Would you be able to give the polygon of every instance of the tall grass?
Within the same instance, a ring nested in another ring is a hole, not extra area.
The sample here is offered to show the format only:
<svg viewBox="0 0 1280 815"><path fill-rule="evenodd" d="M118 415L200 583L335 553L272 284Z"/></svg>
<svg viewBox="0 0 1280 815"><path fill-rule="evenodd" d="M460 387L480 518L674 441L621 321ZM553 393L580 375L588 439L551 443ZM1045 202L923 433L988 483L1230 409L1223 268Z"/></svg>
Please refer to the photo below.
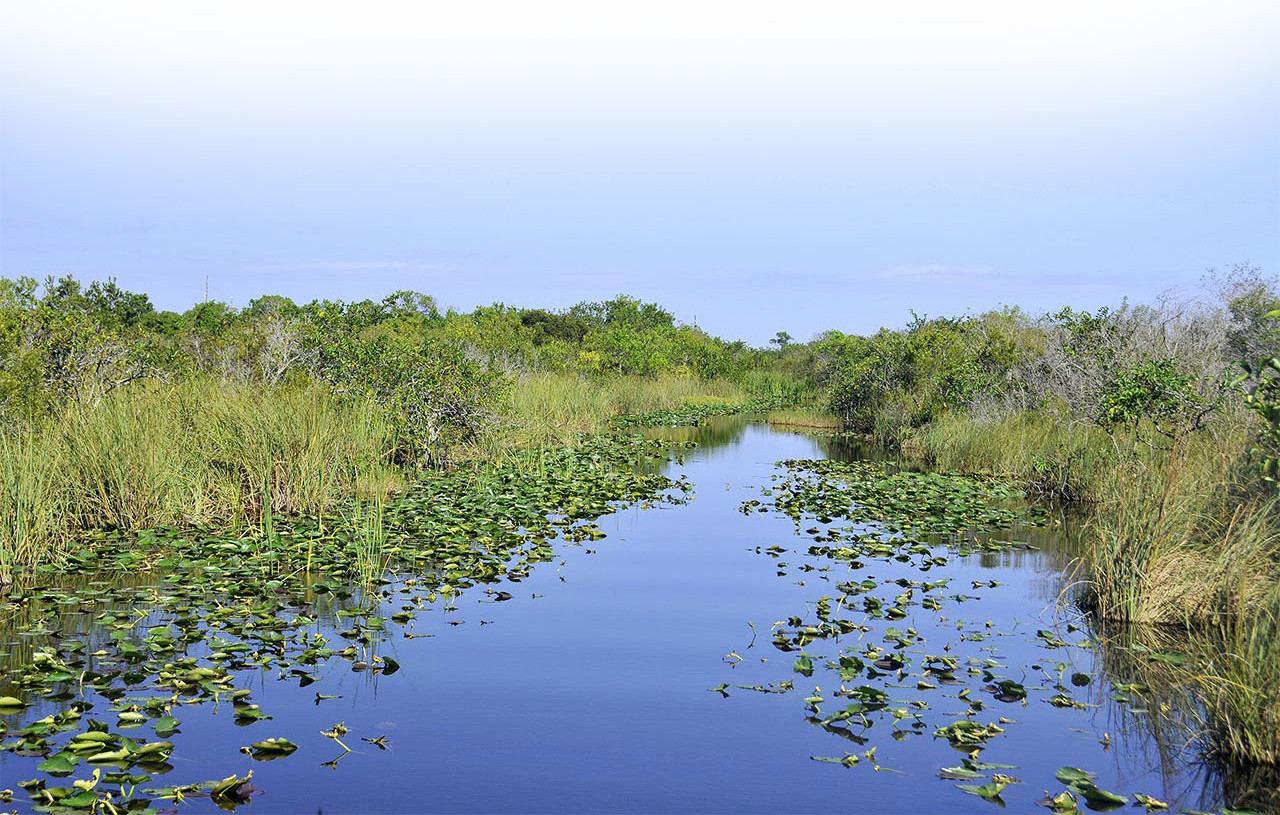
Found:
<svg viewBox="0 0 1280 815"><path fill-rule="evenodd" d="M947 470L998 475L1022 484L1030 492L1089 505L1088 545L1080 565L1094 610L1105 618L1129 622L1186 623L1254 603L1255 588L1248 578L1269 574L1268 560L1280 553L1280 543L1271 532L1275 511L1239 486L1249 431L1248 425L1231 421L1169 442L1146 427L1128 428L1110 435L1093 426L1068 423L1060 413L1045 409L982 419L961 414L944 416L909 435L902 450Z"/></svg>
<svg viewBox="0 0 1280 815"><path fill-rule="evenodd" d="M508 425L490 442L507 446L528 447L571 443L577 434L597 432L605 428L612 417L623 414L673 409L683 404L728 404L748 401L750 395L741 387L723 380L708 380L670 375L650 378L622 377L601 381L571 374L541 373L521 376L512 388L508 408Z"/></svg>
<svg viewBox="0 0 1280 815"><path fill-rule="evenodd" d="M95 404L74 405L38 434L0 440L0 564L16 565L56 560L66 542L80 531L105 528L135 529L161 525L204 524L235 528L258 527L274 514L325 513L336 502L355 495L382 496L399 485L400 473L387 459L395 444L392 428L375 405L340 400L319 388L265 389L208 381L190 381L174 387L146 386L122 390Z"/></svg>
<svg viewBox="0 0 1280 815"><path fill-rule="evenodd" d="M817 430L836 432L843 428L843 420L823 410L810 410L795 408L771 410L768 415L768 422L772 427Z"/></svg>
<svg viewBox="0 0 1280 815"><path fill-rule="evenodd" d="M61 555L66 541L65 516L65 495L58 486L56 478L57 458L45 439L32 433L26 432L12 437L0 436L0 588L10 580L17 565L55 559Z"/></svg>
<svg viewBox="0 0 1280 815"><path fill-rule="evenodd" d="M1110 439L1100 430L1071 422L1066 416L1051 410L1039 410L983 418L959 414L947 414L907 435L901 444L904 453L922 458L944 469L967 473L995 475L1022 484L1029 492L1063 500L1088 502L1095 499L1099 479L1115 462L1115 451Z"/></svg>
<svg viewBox="0 0 1280 815"><path fill-rule="evenodd" d="M1216 640L1222 644L1218 658L1210 663L1198 679L1208 698L1209 727L1217 754L1231 760L1280 765L1280 581L1273 581L1257 599L1257 603L1246 612L1221 617L1215 628ZM1272 805L1280 804L1280 787L1274 787Z"/></svg>
<svg viewBox="0 0 1280 815"><path fill-rule="evenodd" d="M1239 416L1226 415L1218 424L1160 444L1146 427L1109 435L1095 428L1067 425L1053 412L1042 410L982 420L963 415L945 416L909 435L902 449L946 469L995 474L1019 481L1029 489L1088 505L1087 544L1076 566L1088 608L1112 626L1159 627L1184 640L1213 643L1196 650L1213 655L1182 671L1181 682L1199 688L1207 719L1202 725L1214 752L1228 764L1280 764L1280 498L1252 482L1247 454L1252 430Z"/></svg>
<svg viewBox="0 0 1280 815"><path fill-rule="evenodd" d="M787 404L800 404L813 402L819 399L821 395L814 387L811 381L805 377L800 377L781 371L764 368L747 370L741 380L742 387L753 397L765 397L777 399Z"/></svg>
<svg viewBox="0 0 1280 815"><path fill-rule="evenodd" d="M1142 460L1124 459L1103 475L1092 525L1094 544L1084 559L1097 612L1108 618L1133 622L1196 624L1214 621L1222 615L1249 613L1258 605L1260 595L1277 576L1271 563L1280 551L1280 537L1275 532L1276 502L1252 495L1237 485L1236 476L1245 456L1226 452L1210 438L1196 438L1173 450L1161 451Z"/></svg>
<svg viewBox="0 0 1280 815"><path fill-rule="evenodd" d="M388 460L396 445L393 426L376 404L338 398L322 388L241 386L223 380L197 379L172 386L144 385L123 389L96 403L73 405L34 434L0 438L0 576L28 564L55 561L76 534L93 529L134 529L165 525L201 525L261 530L276 516L300 513L324 516L352 497L382 500L401 484L406 475ZM750 396L741 386L680 376L619 378L601 382L563 373L524 376L511 391L506 424L472 451L479 457L497 457L503 449L570 443L577 434L600 431L618 414L675 408L684 403L744 403Z"/></svg>

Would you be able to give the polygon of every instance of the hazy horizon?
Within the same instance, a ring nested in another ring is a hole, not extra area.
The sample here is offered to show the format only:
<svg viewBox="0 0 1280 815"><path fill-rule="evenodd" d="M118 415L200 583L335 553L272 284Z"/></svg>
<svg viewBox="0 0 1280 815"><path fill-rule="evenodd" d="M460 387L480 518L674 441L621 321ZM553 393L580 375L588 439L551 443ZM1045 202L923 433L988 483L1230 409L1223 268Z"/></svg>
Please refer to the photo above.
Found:
<svg viewBox="0 0 1280 815"><path fill-rule="evenodd" d="M905 324L910 311L949 316L1009 303L1034 311L1148 300L1172 286L1191 292L1206 270L1246 262L1280 273L1280 8L1267 2L1031 5L1017 3L771 6L727 3L547 4L9 3L0 10L0 276L113 278L165 309L184 310L205 295L242 306L262 294L353 300L413 288L461 311L493 302L552 309L626 293L659 304L715 334L762 345L779 330L804 340L825 329L862 333Z"/></svg>

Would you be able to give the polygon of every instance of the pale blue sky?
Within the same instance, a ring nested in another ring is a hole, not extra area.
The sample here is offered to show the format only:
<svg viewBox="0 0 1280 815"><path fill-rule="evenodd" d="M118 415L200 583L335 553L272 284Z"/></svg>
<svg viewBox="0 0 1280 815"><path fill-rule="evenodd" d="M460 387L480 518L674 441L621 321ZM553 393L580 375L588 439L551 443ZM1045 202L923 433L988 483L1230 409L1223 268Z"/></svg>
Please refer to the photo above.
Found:
<svg viewBox="0 0 1280 815"><path fill-rule="evenodd" d="M357 299L412 287L460 310L492 302L555 308L623 292L656 301L717 334L761 344L780 329L804 339L828 327L859 333L905 323L909 310L952 315L1005 303L1037 310L1148 299L1169 286L1192 289L1206 269L1248 261L1280 273L1280 4L1271 2L875 3L293 3L0 2L0 275L113 277L165 308L184 309L202 297L207 274L212 296L241 305L263 293Z"/></svg>

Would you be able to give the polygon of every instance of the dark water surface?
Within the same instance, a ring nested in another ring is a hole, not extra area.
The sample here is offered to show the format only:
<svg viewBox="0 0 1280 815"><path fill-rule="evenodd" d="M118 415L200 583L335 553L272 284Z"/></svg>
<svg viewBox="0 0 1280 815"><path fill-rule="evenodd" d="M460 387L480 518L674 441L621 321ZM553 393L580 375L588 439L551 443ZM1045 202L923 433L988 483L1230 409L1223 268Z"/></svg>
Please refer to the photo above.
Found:
<svg viewBox="0 0 1280 815"><path fill-rule="evenodd" d="M846 565L810 558L790 519L775 513L744 515L738 507L766 487L779 459L823 457L831 444L736 420L684 433L703 442L679 468L697 488L688 505L622 510L599 521L608 538L580 544L558 543L556 561L536 566L523 582L498 585L515 597L497 604L479 587L430 606L406 627L390 624L380 649L403 666L391 676L355 672L336 659L319 682L302 689L267 672L250 684L254 701L274 718L238 728L226 704L182 707L172 771L159 783L186 783L254 771L253 784L262 791L243 811L251 813L446 812L975 812L996 808L936 775L965 756L932 731L964 714L967 704L956 696L966 686L986 704L977 721L1014 720L989 742L981 759L1017 765L1002 798L1013 811L1030 812L1046 790L1061 791L1053 772L1067 764L1096 772L1098 787L1127 795L1140 791L1185 807L1214 806L1213 786L1184 765L1185 751L1158 738L1156 715L1118 704L1081 631L1067 632L1066 623L1083 624L1060 598L1071 549L1064 536L1029 529L1015 533L1038 549L966 556L924 577L951 577L953 590L996 579L1001 584L934 612L915 606L907 620L867 620L873 630L807 646L816 664L861 639L883 643L885 629L915 629L926 641L907 649L918 663L924 654L989 657L1029 690L1026 703L997 701L978 691L979 681L921 691L914 676L879 680L896 700L924 700L923 728L882 715L858 745L809 722L803 699L831 675L800 676L791 670L795 656L773 648L770 629L852 577ZM1090 686L1072 689L1088 709L1053 707L1045 678L1061 664L1092 677ZM301 749L283 760L256 763L237 751L244 744L275 736L293 739ZM34 761L0 752L0 789L31 776ZM923 578L912 566L870 561L855 579ZM810 758L865 752L875 746L874 760L847 767ZM325 766L343 751L320 731L344 722L352 752ZM733 687L791 681L796 689L782 695ZM1047 649L1037 630L1057 631L1071 646ZM212 811L203 798L180 806L180 811ZM776 544L789 550L775 558L756 550ZM361 740L386 735L386 751ZM321 621L317 629L339 643L332 626ZM728 697L707 690L727 682Z"/></svg>

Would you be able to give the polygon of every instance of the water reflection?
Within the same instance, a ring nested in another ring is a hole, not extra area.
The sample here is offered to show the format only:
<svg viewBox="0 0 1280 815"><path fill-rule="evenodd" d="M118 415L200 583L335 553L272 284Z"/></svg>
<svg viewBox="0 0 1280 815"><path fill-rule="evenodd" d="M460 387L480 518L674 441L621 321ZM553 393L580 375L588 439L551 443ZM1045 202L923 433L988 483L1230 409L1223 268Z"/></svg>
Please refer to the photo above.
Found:
<svg viewBox="0 0 1280 815"><path fill-rule="evenodd" d="M1032 688L1027 704L999 702L979 690L990 717L1016 719L992 744L992 758L1015 761L1026 784L1007 793L1012 807L1026 811L1059 766L1073 764L1100 773L1099 784L1120 791L1143 790L1181 805L1213 810L1223 802L1258 801L1247 793L1275 781L1201 762L1196 735L1203 714L1186 669L1141 654L1213 648L1146 629L1110 630L1081 617L1072 604L1069 568L1081 545L1079 518L1054 508L1048 525L1019 527L1000 534L1033 548L974 552L924 576L906 565L872 563L859 570L812 557L788 518L739 512L743 500L759 496L781 458L869 457L843 439L774 432L739 417L719 417L699 427L650 430L686 459L672 474L687 474L698 489L689 506L622 510L601 520L602 541L557 541L548 557L499 584L475 586L452 597L423 597L412 573L391 574L367 593L355 587L305 595L288 611L313 617L310 633L341 647L354 642L365 665L389 655L403 668L388 676L341 661L309 668L305 677L269 666L238 670L236 679L271 718L243 728L215 704L179 708L183 781L254 771L263 795L248 811L480 811L824 811L850 806L870 811L970 812L990 806L934 776L965 757L909 715L861 731L824 720L836 707L824 700L824 715L814 715L799 701L819 683L828 694L840 686L794 672L795 655L770 646L772 624L809 611L842 580L951 579L962 596L972 580L1001 583L981 597L810 643L818 671L833 648L873 646L917 660L946 654L998 661L997 672ZM132 576L107 584L86 578L58 578L59 593L79 598L50 606L5 603L0 612L0 696L19 686L14 670L38 651L83 641L89 654L116 635L117 614L134 622L122 636L138 645L151 627L174 619L145 601L154 577ZM888 686L897 707L919 698L931 725L964 712L954 685L920 691L912 678ZM1088 689L1072 691L1095 707L1057 709L1032 681L1057 672L1056 662L1093 677ZM237 752L248 741L286 735L302 747L285 761L254 762ZM814 762L810 757L865 751L882 739L876 761L897 773ZM1098 648L1047 647L1037 628L1066 632L1068 625L1098 634ZM0 752L1 788L29 776L34 760ZM350 728L353 751L334 764L335 745L320 733L340 721ZM210 644L180 643L174 657L205 654ZM775 687L793 681L798 692L777 695L738 687ZM46 699L23 720L51 713L57 705ZM17 587L9 599L48 590ZM393 616L411 606L417 616L400 622ZM382 620L377 626L356 626L370 613ZM213 811L208 799L191 804L192 811ZM910 640L907 628L928 639L928 646ZM706 691L725 682L730 697ZM388 750L363 740L385 737Z"/></svg>

